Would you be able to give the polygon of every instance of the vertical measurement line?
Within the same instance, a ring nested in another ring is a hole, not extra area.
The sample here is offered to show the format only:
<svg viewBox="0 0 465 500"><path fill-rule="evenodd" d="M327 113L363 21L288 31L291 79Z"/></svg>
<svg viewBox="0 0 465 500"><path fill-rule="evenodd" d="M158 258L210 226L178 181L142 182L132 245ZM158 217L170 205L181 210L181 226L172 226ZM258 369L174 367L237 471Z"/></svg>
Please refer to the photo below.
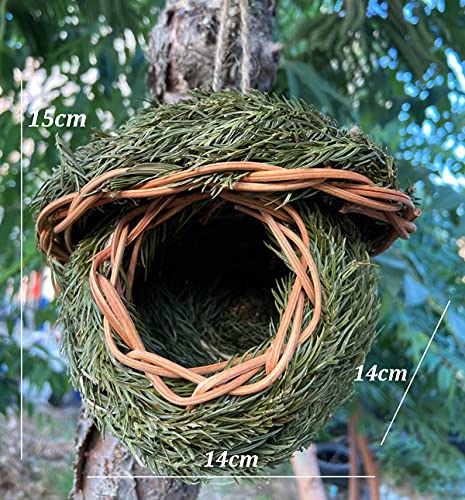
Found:
<svg viewBox="0 0 465 500"><path fill-rule="evenodd" d="M21 75L20 86L20 256L21 260L20 269L20 460L23 460L23 312L23 300L24 296L23 291L23 81Z"/></svg>
<svg viewBox="0 0 465 500"><path fill-rule="evenodd" d="M447 303L445 308L437 324L433 333L419 362L410 381L402 398L392 419L380 443L380 447L384 444L385 440L400 409L411 386L419 369L428 350L442 321L446 313L451 301L449 300Z"/></svg>

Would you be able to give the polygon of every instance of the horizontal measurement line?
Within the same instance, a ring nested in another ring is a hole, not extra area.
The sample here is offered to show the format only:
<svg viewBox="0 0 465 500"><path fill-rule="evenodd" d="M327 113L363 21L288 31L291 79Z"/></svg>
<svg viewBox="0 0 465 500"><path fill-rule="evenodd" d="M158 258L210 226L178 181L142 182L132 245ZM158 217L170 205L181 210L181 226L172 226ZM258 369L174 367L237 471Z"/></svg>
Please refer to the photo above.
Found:
<svg viewBox="0 0 465 500"><path fill-rule="evenodd" d="M233 476L230 475L226 476L164 476L140 475L133 476L123 475L87 475L88 479L129 479L145 479L149 478L166 479L175 479L184 478L195 479L206 478L211 479L232 478L236 479L245 478L263 478L267 479L280 478L280 479L285 478L294 479L307 478L309 479L318 478L376 478L376 475L362 475L342 476L338 475L310 476L254 476L255 475Z"/></svg>

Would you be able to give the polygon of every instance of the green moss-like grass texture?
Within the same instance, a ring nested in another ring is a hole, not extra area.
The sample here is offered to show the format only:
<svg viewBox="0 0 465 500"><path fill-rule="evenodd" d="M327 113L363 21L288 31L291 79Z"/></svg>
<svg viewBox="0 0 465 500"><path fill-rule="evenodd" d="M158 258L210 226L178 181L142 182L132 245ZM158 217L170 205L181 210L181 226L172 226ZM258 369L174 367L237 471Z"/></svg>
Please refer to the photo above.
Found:
<svg viewBox="0 0 465 500"><path fill-rule="evenodd" d="M371 238L386 228L372 223L370 231L361 217L338 214L339 202L309 189L275 196L293 205L305 222L323 289L323 311L320 323L308 341L299 346L285 374L263 393L243 397L225 396L188 410L165 401L150 385L145 375L111 360L105 345L101 315L88 288L89 259L105 246L117 222L135 203L117 201L94 209L77 224L73 234L76 245L67 264L50 263L62 290L60 297L63 351L68 360L71 379L100 428L106 427L156 473L182 476L262 474L309 444L335 409L350 397L356 367L362 363L374 337L378 306L375 268L369 256ZM59 196L76 191L98 175L113 168L132 167L128 173L107 182L102 189L113 192L174 172L220 161L235 160L261 161L291 169L321 167L327 160L336 168L350 169L368 176L379 186L398 188L393 160L361 133L353 135L302 102L284 100L253 91L246 96L232 90L213 94L195 93L191 99L169 106L149 106L112 134L99 133L90 143L73 153L61 143L62 163L38 193L34 204L38 210ZM142 243L138 287L152 290L133 304L126 304L148 348L186 366L196 366L198 362L220 362L223 345L237 347L236 358L248 352L261 353L269 346L292 285L291 274L278 277L273 288L273 314L259 298L255 318L231 314L231 302L211 289L191 289L180 295L168 290L158 290L149 272L163 246L184 230L198 214L209 209L218 190L230 187L245 174L236 172L198 178L196 190L212 184L212 199L191 207L148 234ZM258 455L258 468L206 468L208 451L218 455L225 450L231 455ZM174 378L169 384L180 396L192 393L192 384ZM285 265L288 264L270 234L265 242ZM313 305L305 304L304 326L310 321ZM238 332L234 342L229 342L227 331L231 328ZM250 295L244 295L244 303L250 303ZM260 371L251 382L264 376ZM250 338L258 340L251 347Z"/></svg>

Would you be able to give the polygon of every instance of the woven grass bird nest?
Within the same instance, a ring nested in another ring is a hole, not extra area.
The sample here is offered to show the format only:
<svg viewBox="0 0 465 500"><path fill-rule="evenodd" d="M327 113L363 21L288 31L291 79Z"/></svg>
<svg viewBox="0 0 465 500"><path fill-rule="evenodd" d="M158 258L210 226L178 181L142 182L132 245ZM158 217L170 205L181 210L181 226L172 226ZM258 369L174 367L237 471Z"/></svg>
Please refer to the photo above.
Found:
<svg viewBox="0 0 465 500"><path fill-rule="evenodd" d="M406 238L415 228L413 221L418 214L408 196L398 190L393 160L361 133L351 134L303 102L289 101L255 92L243 95L233 90L211 94L194 93L190 99L170 106L152 106L137 114L113 134L98 133L90 143L73 153L60 142L62 164L41 189L35 201L39 246L47 256L60 293L63 350L68 360L71 379L100 428L106 427L154 472L171 475L194 476L227 474L251 475L278 464L309 443L337 406L350 396L355 367L362 363L374 336L378 305L375 268L369 257L386 249L399 236ZM258 467L206 466L209 452L258 456Z"/></svg>

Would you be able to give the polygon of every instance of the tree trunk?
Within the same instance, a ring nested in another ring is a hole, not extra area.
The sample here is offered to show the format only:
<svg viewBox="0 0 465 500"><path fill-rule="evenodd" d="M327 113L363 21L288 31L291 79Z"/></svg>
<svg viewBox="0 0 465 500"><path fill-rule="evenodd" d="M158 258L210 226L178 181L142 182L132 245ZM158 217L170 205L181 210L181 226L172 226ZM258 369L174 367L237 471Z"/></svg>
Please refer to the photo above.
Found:
<svg viewBox="0 0 465 500"><path fill-rule="evenodd" d="M172 103L186 96L189 89L211 87L213 75L215 49L219 23L221 0L167 0L165 9L161 12L157 23L150 35L147 58L150 66L146 82L153 95L163 102ZM154 500L189 500L198 497L199 485L187 485L178 480L157 478L150 470L140 466L125 447L107 432L102 437L90 420L81 415L78 425L74 485L69 497L74 500L114 499L131 500L147 499ZM273 43L271 37L275 0L256 0L249 12L251 66L250 85L263 91L270 90L274 82L280 45ZM224 87L239 87L241 51L239 13L236 0L232 0L227 23L228 36L223 71ZM134 478L134 476L152 476L148 478Z"/></svg>
<svg viewBox="0 0 465 500"><path fill-rule="evenodd" d="M310 499L315 500L327 500L327 498L322 479L318 477L320 474L317 455L317 450L315 445L311 445L308 449L301 452L297 452L291 459L291 463L296 477L299 493L299 499L302 500Z"/></svg>
<svg viewBox="0 0 465 500"><path fill-rule="evenodd" d="M102 439L102 437L90 419L85 418L82 413L78 423L76 450L75 475L73 489L69 496L73 500L115 499L130 500L148 499L153 500L194 500L198 495L200 485L187 485L178 480L157 478L150 470L139 465L127 449L107 431Z"/></svg>
<svg viewBox="0 0 465 500"><path fill-rule="evenodd" d="M148 86L155 97L164 102L171 103L186 96L188 90L196 88L212 88L216 42L219 28L221 0L167 0L166 8L161 12L157 24L149 36L149 46L147 56L150 66L147 81ZM280 44L272 42L272 30L275 7L275 0L255 0L249 9L249 20L250 32L249 45L251 58L250 87L264 91L270 91L275 80ZM240 18L237 0L231 0L226 26L228 36L226 41L223 79L224 87L240 87L242 50L240 39Z"/></svg>

